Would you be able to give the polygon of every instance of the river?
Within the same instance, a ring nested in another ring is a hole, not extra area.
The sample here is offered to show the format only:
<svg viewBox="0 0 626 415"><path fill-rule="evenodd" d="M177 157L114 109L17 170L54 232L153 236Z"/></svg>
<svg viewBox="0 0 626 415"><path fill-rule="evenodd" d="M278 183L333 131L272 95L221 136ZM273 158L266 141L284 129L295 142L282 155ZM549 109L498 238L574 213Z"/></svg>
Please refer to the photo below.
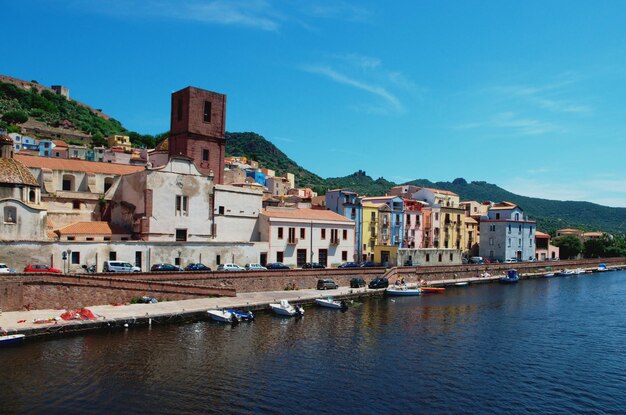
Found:
<svg viewBox="0 0 626 415"><path fill-rule="evenodd" d="M143 327L27 342L19 347L0 349L0 413L84 414L89 413L199 413L344 414L426 413L558 414L590 413L621 414L626 413L626 270L599 274L524 281L514 285L492 284L449 288L444 294L405 298L372 298L353 304L347 312L308 307L304 319L290 319L259 312L256 321L232 327L210 321Z"/></svg>

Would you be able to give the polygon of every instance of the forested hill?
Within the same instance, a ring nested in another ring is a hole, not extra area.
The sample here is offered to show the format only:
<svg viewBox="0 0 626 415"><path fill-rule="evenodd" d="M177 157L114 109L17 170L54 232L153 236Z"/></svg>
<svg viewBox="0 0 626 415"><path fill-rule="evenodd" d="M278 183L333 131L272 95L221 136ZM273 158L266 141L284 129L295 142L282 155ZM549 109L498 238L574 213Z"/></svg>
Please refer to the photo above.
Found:
<svg viewBox="0 0 626 415"><path fill-rule="evenodd" d="M537 221L539 230L549 232L568 227L578 228L590 231L597 230L618 234L626 234L626 208L613 208L586 202L548 200L517 195L495 185L483 181L467 182L462 178L449 182L434 182L424 179L415 180L407 183L423 187L429 187L452 191L458 194L462 200L493 201L508 201L518 204L530 218ZM275 146L260 135L253 133L227 133L226 154L236 156L246 156L279 173L291 172L295 174L297 186L312 188L320 194L324 194L328 189L348 188L362 195L382 195L398 184L382 178L373 179L362 170L347 176L324 179L298 165Z"/></svg>

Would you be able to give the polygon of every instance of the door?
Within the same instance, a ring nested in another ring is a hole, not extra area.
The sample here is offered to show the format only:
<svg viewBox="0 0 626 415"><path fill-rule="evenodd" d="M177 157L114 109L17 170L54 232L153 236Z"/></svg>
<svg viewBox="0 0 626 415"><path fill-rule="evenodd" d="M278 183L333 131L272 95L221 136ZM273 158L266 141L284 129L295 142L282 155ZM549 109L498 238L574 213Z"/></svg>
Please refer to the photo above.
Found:
<svg viewBox="0 0 626 415"><path fill-rule="evenodd" d="M307 250L305 249L298 249L297 252L297 266L300 267L301 267L306 263L307 259Z"/></svg>
<svg viewBox="0 0 626 415"><path fill-rule="evenodd" d="M261 253L260 256L260 263L263 267L264 266L267 264L267 253Z"/></svg>
<svg viewBox="0 0 626 415"><path fill-rule="evenodd" d="M326 267L327 265L328 267L327 260L328 253L327 249L319 249L318 256L318 262Z"/></svg>
<svg viewBox="0 0 626 415"><path fill-rule="evenodd" d="M388 251L381 251L381 260L382 264L384 267L388 267L389 265L390 252Z"/></svg>
<svg viewBox="0 0 626 415"><path fill-rule="evenodd" d="M142 268L142 252L140 251L136 251L135 254L135 266L140 268L141 270Z"/></svg>

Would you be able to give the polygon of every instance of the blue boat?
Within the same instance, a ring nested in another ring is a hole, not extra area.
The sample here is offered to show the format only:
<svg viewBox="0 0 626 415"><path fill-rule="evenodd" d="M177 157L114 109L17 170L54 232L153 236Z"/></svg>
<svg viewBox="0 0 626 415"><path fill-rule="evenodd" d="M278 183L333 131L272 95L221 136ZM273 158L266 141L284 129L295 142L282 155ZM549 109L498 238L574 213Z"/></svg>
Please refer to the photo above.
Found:
<svg viewBox="0 0 626 415"><path fill-rule="evenodd" d="M6 335L0 336L0 346L6 346L18 344L24 342L25 336L24 334L14 334L12 335Z"/></svg>
<svg viewBox="0 0 626 415"><path fill-rule="evenodd" d="M504 276L499 278L499 282L502 283L516 283L519 281L519 277L516 270L512 269L507 271L507 275Z"/></svg>
<svg viewBox="0 0 626 415"><path fill-rule="evenodd" d="M233 314L239 318L239 320L244 321L250 321L254 320L255 316L254 315L251 311L247 311L247 312L237 310L229 309L230 310L225 310Z"/></svg>

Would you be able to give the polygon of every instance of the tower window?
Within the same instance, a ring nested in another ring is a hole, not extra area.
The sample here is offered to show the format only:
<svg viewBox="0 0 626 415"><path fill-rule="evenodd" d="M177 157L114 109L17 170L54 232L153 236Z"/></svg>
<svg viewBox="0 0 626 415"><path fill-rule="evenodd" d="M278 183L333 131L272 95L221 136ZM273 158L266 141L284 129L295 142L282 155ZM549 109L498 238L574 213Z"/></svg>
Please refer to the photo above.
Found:
<svg viewBox="0 0 626 415"><path fill-rule="evenodd" d="M203 149L202 152L202 160L204 161L208 161L209 159L209 150L207 149Z"/></svg>
<svg viewBox="0 0 626 415"><path fill-rule="evenodd" d="M204 104L204 122L210 123L211 121L211 102L209 101L205 101Z"/></svg>
<svg viewBox="0 0 626 415"><path fill-rule="evenodd" d="M179 98L177 104L177 119L178 121L182 121L183 103L181 98Z"/></svg>

